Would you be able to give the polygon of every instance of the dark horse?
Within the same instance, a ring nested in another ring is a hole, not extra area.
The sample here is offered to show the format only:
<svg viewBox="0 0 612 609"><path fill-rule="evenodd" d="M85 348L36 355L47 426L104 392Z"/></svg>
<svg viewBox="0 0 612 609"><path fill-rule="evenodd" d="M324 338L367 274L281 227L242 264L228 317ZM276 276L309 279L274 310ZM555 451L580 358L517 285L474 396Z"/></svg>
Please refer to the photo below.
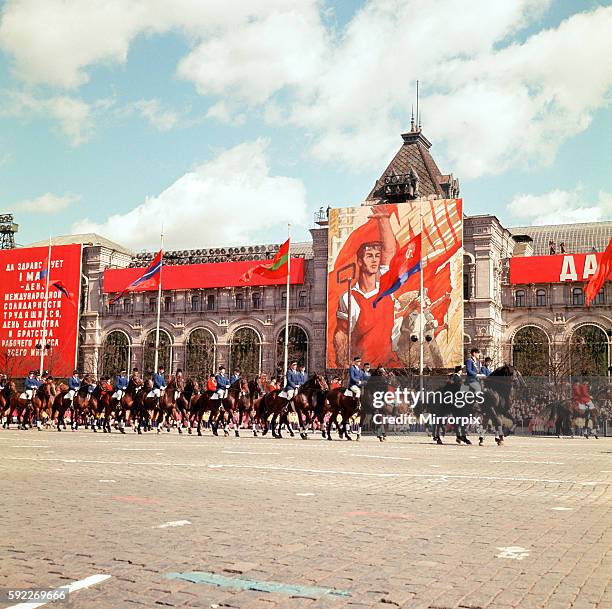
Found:
<svg viewBox="0 0 612 609"><path fill-rule="evenodd" d="M309 379L300 386L298 391L292 400L293 406L293 412L295 412L298 420L300 431L300 437L308 440L307 427L312 426L315 415L324 409L324 405L327 393L329 389L326 379L322 376L318 374L313 374ZM283 414L282 419L290 429L288 417L289 408Z"/></svg>
<svg viewBox="0 0 612 609"><path fill-rule="evenodd" d="M479 430L479 445L483 444L485 430L490 420L495 430L495 440L498 445L502 445L504 440L502 416L508 416L512 403L513 390L517 387L525 388L526 385L519 371L511 365L505 364L495 370L483 380L483 400L481 404L475 404L474 409L482 418Z"/></svg>
<svg viewBox="0 0 612 609"><path fill-rule="evenodd" d="M360 421L358 425L357 438L359 441L361 434L361 417L362 413L361 400L353 396L345 395L347 392L347 387L341 387L330 390L327 394L327 401L331 412L327 426L327 439L331 441L331 429L334 422L338 425L338 416L341 416L342 422L339 426L339 436L342 440L343 436L348 440L353 440L346 426L353 416L359 416Z"/></svg>

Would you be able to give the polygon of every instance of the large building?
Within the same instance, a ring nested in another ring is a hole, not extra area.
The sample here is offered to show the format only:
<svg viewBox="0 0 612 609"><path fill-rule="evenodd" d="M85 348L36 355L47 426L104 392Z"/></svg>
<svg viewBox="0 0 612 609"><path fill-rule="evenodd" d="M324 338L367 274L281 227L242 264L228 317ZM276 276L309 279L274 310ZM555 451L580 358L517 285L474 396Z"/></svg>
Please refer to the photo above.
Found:
<svg viewBox="0 0 612 609"><path fill-rule="evenodd" d="M464 347L477 346L497 362L513 362L526 374L606 374L610 363L612 328L612 285L608 281L590 309L584 307L584 283L581 267L593 252L603 252L612 233L612 222L530 227L504 227L493 214L464 217ZM227 287L220 282L207 288L163 290L159 357L169 370L180 368L201 378L222 363L229 367L239 367L249 376L261 370L273 374L281 362L286 300L286 286ZM55 243L83 242L83 287L79 358L79 369L100 374L135 366L151 370L154 358L157 292L135 293L112 305L104 288L104 269L146 266L153 254L137 254L96 234L57 237ZM327 254L328 250L327 215L323 209L315 216L311 242L294 244L293 255L304 259L304 279L290 287L290 356L304 361L310 371L325 369ZM369 193L363 205L414 200L459 197L459 181L451 174L443 175L430 154L430 143L415 126L403 136L403 144ZM166 253L166 264L214 264L271 258L278 245L220 248L207 245L206 249ZM535 272L529 263L538 262Z"/></svg>

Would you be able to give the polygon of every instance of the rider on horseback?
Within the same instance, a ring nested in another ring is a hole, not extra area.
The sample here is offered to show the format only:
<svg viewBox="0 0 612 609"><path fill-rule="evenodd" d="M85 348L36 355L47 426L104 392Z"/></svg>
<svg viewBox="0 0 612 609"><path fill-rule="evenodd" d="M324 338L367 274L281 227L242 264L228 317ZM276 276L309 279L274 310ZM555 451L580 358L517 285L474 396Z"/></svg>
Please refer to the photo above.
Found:
<svg viewBox="0 0 612 609"><path fill-rule="evenodd" d="M73 400L74 396L79 390L81 386L81 380L76 369L75 371L74 369L72 377L68 381L69 390L64 399Z"/></svg>
<svg viewBox="0 0 612 609"><path fill-rule="evenodd" d="M160 399L162 392L165 392L167 385L164 374L165 370L163 365L159 365L157 373L153 374L153 391L154 397L158 400Z"/></svg>
<svg viewBox="0 0 612 609"><path fill-rule="evenodd" d="M299 389L299 387L302 382L302 376L297 369L297 362L293 361L290 365L286 374L286 382L282 392L280 392L279 396L285 398L289 401L292 399Z"/></svg>
<svg viewBox="0 0 612 609"><path fill-rule="evenodd" d="M353 363L349 369L349 386L345 395L354 397L358 402L360 399L363 385L369 377L369 373L366 373L360 366L361 362L361 358L357 356L353 358Z"/></svg>
<svg viewBox="0 0 612 609"><path fill-rule="evenodd" d="M127 376L127 372L125 370L121 370L120 374L115 377L115 391L112 397L120 401L122 397L129 384L129 380Z"/></svg>
<svg viewBox="0 0 612 609"><path fill-rule="evenodd" d="M231 384L230 380L226 377L226 370L224 366L220 364L218 371L218 373L215 378L217 388L215 394L211 395L211 399L224 399L227 395L228 390Z"/></svg>
<svg viewBox="0 0 612 609"><path fill-rule="evenodd" d="M31 402L33 397L37 390L42 386L42 382L37 376L39 371L30 371L24 383L24 391L27 402Z"/></svg>

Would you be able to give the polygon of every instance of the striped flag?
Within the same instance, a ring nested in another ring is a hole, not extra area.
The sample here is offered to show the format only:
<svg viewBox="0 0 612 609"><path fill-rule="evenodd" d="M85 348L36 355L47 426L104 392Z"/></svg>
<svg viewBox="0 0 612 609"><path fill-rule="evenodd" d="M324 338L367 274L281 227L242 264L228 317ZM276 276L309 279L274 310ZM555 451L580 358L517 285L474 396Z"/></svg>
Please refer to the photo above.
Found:
<svg viewBox="0 0 612 609"><path fill-rule="evenodd" d="M117 295L110 300L108 304L115 304L125 293L136 290L147 290L159 287L161 279L161 272L162 266L163 252L161 249L147 268L142 275L132 282Z"/></svg>
<svg viewBox="0 0 612 609"><path fill-rule="evenodd" d="M606 250L600 260L596 271L590 278L585 288L585 303L588 307L592 301L603 286L610 273L612 270L612 236L606 249Z"/></svg>
<svg viewBox="0 0 612 609"><path fill-rule="evenodd" d="M250 282L254 274L270 279L276 279L286 277L288 272L288 268L290 244L290 238L284 243L282 244L271 263L257 265L248 270L242 277L241 281L246 282Z"/></svg>

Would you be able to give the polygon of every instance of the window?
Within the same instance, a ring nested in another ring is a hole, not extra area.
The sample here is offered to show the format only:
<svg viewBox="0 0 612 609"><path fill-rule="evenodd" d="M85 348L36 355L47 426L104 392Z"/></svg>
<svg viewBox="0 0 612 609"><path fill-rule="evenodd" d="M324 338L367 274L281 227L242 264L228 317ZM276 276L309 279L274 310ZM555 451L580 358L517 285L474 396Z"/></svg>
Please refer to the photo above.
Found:
<svg viewBox="0 0 612 609"><path fill-rule="evenodd" d="M604 288L602 288L597 294L594 299L594 304L605 304L605 295Z"/></svg>
<svg viewBox="0 0 612 609"><path fill-rule="evenodd" d="M199 311L200 307L200 299L198 295L193 295L191 298L191 312L195 312Z"/></svg>
<svg viewBox="0 0 612 609"><path fill-rule="evenodd" d="M307 293L304 291L300 291L299 295L298 306L300 308L306 308L307 304Z"/></svg>
<svg viewBox="0 0 612 609"><path fill-rule="evenodd" d="M149 305L148 309L149 313L153 313L156 312L157 308L157 299L155 298L149 298Z"/></svg>
<svg viewBox="0 0 612 609"><path fill-rule="evenodd" d="M536 292L536 306L546 306L546 290L542 289L538 289Z"/></svg>
<svg viewBox="0 0 612 609"><path fill-rule="evenodd" d="M235 295L235 299L236 309L241 310L245 309L244 308L244 295L240 293Z"/></svg>
<svg viewBox="0 0 612 609"><path fill-rule="evenodd" d="M256 292L252 294L252 303L253 309L257 310L261 309L261 294L258 292Z"/></svg>
<svg viewBox="0 0 612 609"><path fill-rule="evenodd" d="M123 312L126 314L130 314L132 311L132 304L130 299L124 299L123 302Z"/></svg>
<svg viewBox="0 0 612 609"><path fill-rule="evenodd" d="M211 294L210 293L207 297L207 310L210 311L214 311L215 309L215 296Z"/></svg>
<svg viewBox="0 0 612 609"><path fill-rule="evenodd" d="M464 301L469 299L469 291L470 293L469 286L469 276L466 272L463 275L463 297Z"/></svg>
<svg viewBox="0 0 612 609"><path fill-rule="evenodd" d="M524 307L526 303L525 302L525 291L523 290L517 290L515 293L515 306L518 307Z"/></svg>
<svg viewBox="0 0 612 609"><path fill-rule="evenodd" d="M171 312L172 310L172 297L167 295L164 299L164 311L167 312Z"/></svg>
<svg viewBox="0 0 612 609"><path fill-rule="evenodd" d="M583 305L584 303L584 293L582 289L582 288L577 287L579 288L573 288L572 291L572 304L575 305Z"/></svg>
<svg viewBox="0 0 612 609"><path fill-rule="evenodd" d="M281 299L281 306L284 308L286 308L287 304L287 292L285 291L286 292L282 292Z"/></svg>

